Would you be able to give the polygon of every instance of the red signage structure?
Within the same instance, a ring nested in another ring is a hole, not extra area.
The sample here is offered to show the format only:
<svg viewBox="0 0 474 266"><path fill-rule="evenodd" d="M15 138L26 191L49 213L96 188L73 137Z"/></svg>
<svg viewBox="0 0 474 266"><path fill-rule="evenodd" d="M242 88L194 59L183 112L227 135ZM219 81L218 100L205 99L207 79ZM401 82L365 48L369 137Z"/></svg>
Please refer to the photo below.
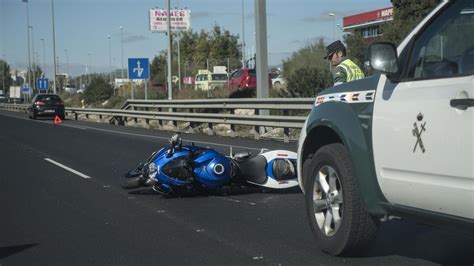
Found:
<svg viewBox="0 0 474 266"><path fill-rule="evenodd" d="M393 19L393 7L387 7L389 8L385 8L371 11L354 15L345 17L343 19L343 26L344 28L358 25L372 23L386 20Z"/></svg>

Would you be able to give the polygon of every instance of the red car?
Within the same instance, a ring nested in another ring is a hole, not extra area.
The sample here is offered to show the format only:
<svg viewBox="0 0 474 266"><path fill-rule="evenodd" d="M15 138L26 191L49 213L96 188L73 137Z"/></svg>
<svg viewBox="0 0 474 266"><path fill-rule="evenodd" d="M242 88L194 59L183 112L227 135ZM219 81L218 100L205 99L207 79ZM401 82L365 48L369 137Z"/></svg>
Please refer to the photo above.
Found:
<svg viewBox="0 0 474 266"><path fill-rule="evenodd" d="M256 69L241 68L231 73L227 86L230 90L230 97L236 96L234 97L244 96L248 94L250 96L255 93L256 85ZM271 82L270 77L268 80L269 84L269 88L271 88Z"/></svg>
<svg viewBox="0 0 474 266"><path fill-rule="evenodd" d="M233 72L230 77L229 80L228 87L233 91L237 90L242 91L256 88L256 70L254 69L242 68L244 69L239 69Z"/></svg>

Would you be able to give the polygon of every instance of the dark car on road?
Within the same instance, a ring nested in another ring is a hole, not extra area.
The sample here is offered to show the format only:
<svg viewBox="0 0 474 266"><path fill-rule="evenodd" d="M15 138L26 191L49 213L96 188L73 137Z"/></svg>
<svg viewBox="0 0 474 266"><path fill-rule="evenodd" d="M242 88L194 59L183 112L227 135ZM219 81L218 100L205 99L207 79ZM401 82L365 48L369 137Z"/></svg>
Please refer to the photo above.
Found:
<svg viewBox="0 0 474 266"><path fill-rule="evenodd" d="M65 112L64 103L58 95L54 94L37 94L32 100L31 104L28 109L29 117L33 119L42 116L51 116L53 117L57 115L62 119L66 118L65 117Z"/></svg>

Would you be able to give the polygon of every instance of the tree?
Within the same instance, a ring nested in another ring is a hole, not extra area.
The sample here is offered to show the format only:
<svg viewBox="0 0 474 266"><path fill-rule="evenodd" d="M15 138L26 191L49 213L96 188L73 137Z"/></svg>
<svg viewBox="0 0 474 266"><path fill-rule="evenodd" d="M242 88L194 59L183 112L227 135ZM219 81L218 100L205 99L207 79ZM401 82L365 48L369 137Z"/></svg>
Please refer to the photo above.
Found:
<svg viewBox="0 0 474 266"><path fill-rule="evenodd" d="M11 77L10 72L10 68L9 64L5 61L4 60L0 60L0 87L4 94L7 94L11 85L13 85L13 80Z"/></svg>
<svg viewBox="0 0 474 266"><path fill-rule="evenodd" d="M359 33L349 34L344 36L344 40L346 44L347 52L348 55L357 65L362 66L365 59L365 54L369 45L374 42L379 41L387 41L392 42L398 45L413 29L441 0L412 1L404 0L391 0L394 8L394 20L383 25L381 29L383 33L383 37L379 37L364 39Z"/></svg>
<svg viewBox="0 0 474 266"><path fill-rule="evenodd" d="M322 89L332 85L332 76L329 69L329 62L323 58L325 54L326 43L321 39L316 42L308 45L294 53L288 60L283 62L283 75L288 81L288 85L287 92L282 95L286 97L309 97L313 96Z"/></svg>
<svg viewBox="0 0 474 266"><path fill-rule="evenodd" d="M29 73L31 82L30 86L35 88L36 80L37 79L43 76L43 70L37 65L36 64L32 64L31 69L28 69L27 78Z"/></svg>
<svg viewBox="0 0 474 266"><path fill-rule="evenodd" d="M241 59L240 47L238 43L238 36L232 34L228 31L215 24L211 31L202 30L198 33L191 30L180 33L180 44L179 46L181 58L181 70L183 74L194 76L201 69L206 69L208 66L211 71L213 66L222 65L227 66L228 59L230 64L230 70L240 67L240 57ZM167 63L167 56L165 51L161 51L152 61L151 68L151 79L156 82L162 82L166 81ZM173 53L172 74L178 76L178 70L177 53L178 45L176 35L173 33L172 49Z"/></svg>
<svg viewBox="0 0 474 266"><path fill-rule="evenodd" d="M293 74L288 77L288 89L286 93L283 93L283 96L292 97L314 97L322 90L332 85L331 74L328 68L324 69L313 67L309 67L307 68L301 68L296 70Z"/></svg>
<svg viewBox="0 0 474 266"><path fill-rule="evenodd" d="M283 62L283 76L288 79L295 71L301 68L311 67L315 67L321 69L330 67L328 61L323 59L325 52L326 43L321 39L316 42L308 45L293 53L291 57L287 60Z"/></svg>
<svg viewBox="0 0 474 266"><path fill-rule="evenodd" d="M394 17L393 21L382 26L383 39L388 41L393 42L397 45L409 34L420 21L440 3L440 0L408 1L410 0L391 0L392 4L394 8Z"/></svg>
<svg viewBox="0 0 474 266"><path fill-rule="evenodd" d="M96 103L101 101L105 101L113 95L113 89L110 83L109 82L109 77L106 75L93 75L91 79L91 81L84 94L84 100L88 103Z"/></svg>
<svg viewBox="0 0 474 266"><path fill-rule="evenodd" d="M153 58L150 68L150 80L153 82L163 83L166 81L167 63L167 58L165 53L161 51L161 53Z"/></svg>
<svg viewBox="0 0 474 266"><path fill-rule="evenodd" d="M347 56L362 69L363 64L365 59L365 56L367 48L370 43L368 42L364 42L364 40L360 34L348 34L344 36L344 41L346 44L346 48Z"/></svg>

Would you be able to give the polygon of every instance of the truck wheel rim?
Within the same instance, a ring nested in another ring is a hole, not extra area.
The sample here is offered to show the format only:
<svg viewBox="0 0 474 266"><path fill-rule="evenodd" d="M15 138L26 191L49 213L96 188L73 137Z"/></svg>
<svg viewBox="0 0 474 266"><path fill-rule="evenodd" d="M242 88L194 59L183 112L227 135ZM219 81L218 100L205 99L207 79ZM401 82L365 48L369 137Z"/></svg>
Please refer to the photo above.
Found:
<svg viewBox="0 0 474 266"><path fill-rule="evenodd" d="M320 230L325 236L330 237L336 234L341 224L343 216L343 194L340 179L335 169L330 166L322 166L319 170L315 179L313 190L313 208L316 221Z"/></svg>

